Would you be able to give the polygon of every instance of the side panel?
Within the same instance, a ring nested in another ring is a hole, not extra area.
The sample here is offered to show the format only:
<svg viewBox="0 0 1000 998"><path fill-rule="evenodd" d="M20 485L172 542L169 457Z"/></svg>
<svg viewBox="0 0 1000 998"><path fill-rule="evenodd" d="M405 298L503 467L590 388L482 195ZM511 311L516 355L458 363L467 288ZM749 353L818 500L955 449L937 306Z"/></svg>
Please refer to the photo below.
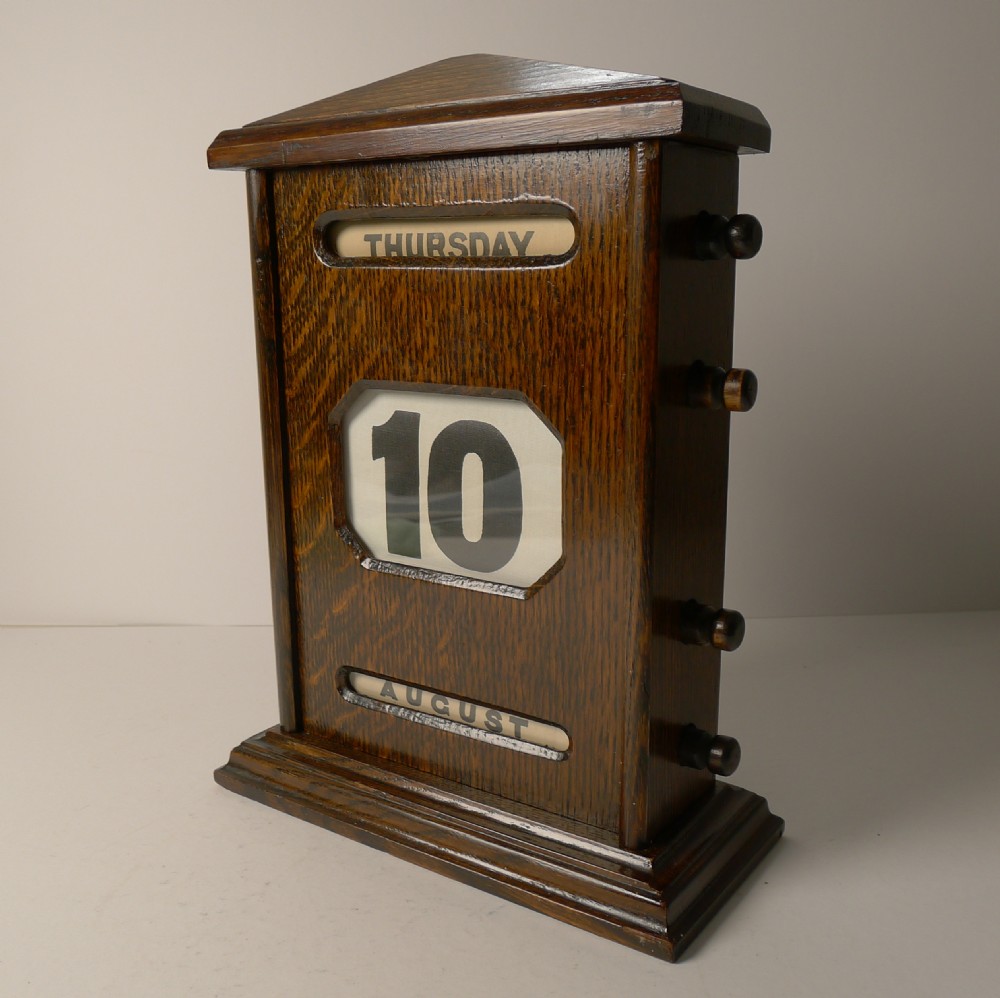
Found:
<svg viewBox="0 0 1000 998"><path fill-rule="evenodd" d="M274 248L273 175L262 171L247 171L247 186L254 295L256 340L263 449L274 634L278 681L280 721L283 730L291 732L299 728L300 709L295 662L295 624L294 591L291 585L290 518L288 505L286 417L281 353L280 310L277 292L277 260Z"/></svg>
<svg viewBox="0 0 1000 998"><path fill-rule="evenodd" d="M585 823L608 842L620 840L626 712L634 712L648 648L648 544L650 405L655 368L654 330L637 302L636 282L646 280L645 263L635 264L635 220L649 211L636 184L634 149L619 147L286 170L274 174L289 457L289 496L301 648L301 728L340 751L370 754ZM342 491L331 464L327 416L359 379L521 391L564 439L563 565L525 601L365 569L337 531L336 496ZM416 209L523 204L534 199L555 199L570 208L579 222L578 251L555 266L452 265L326 266L315 252L316 219L329 211ZM572 744L559 762L465 738L346 702L335 681L343 669L360 670L550 722L567 730Z"/></svg>
<svg viewBox="0 0 1000 998"><path fill-rule="evenodd" d="M737 207L738 161L736 154L668 141L662 150L662 246L658 363L661 389L654 419L655 458L652 593L655 613L650 680L650 748L646 823L639 840L653 840L696 798L710 791L715 779L708 773L678 766L677 753L680 731L688 722L715 733L718 714L720 653L709 646L688 646L677 641L679 604L692 598L715 607L723 606L729 434L729 414L724 410L693 409L685 406L685 374L696 360L727 369L731 366L735 261L700 261L693 257L695 219L702 210L732 216Z"/></svg>

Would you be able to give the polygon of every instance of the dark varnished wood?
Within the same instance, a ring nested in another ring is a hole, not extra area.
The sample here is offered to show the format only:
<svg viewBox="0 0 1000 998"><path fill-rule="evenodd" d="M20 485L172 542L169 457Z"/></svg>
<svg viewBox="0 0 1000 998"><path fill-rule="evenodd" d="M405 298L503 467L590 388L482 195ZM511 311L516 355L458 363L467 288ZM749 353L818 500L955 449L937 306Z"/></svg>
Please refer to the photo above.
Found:
<svg viewBox="0 0 1000 998"><path fill-rule="evenodd" d="M753 386L732 369L733 257L699 259L699 217L733 218L737 207L737 149L768 147L768 127L756 109L667 80L478 55L441 63L225 133L211 146L211 165L268 167L248 176L281 728L247 740L216 776L228 788L667 959L673 959L782 831L761 797L715 783L739 761L736 741L716 735L723 626L693 645L684 607L722 607L730 410L745 408ZM442 586L425 570L379 571L346 520L338 415L361 382L465 387L486 394L521 393L564 442L563 558L538 583L515 594L469 580ZM322 244L322 219L371 215L488 213L556 205L576 221L577 242L569 255L528 263L463 259L331 261ZM534 754L366 704L343 693L346 670L355 670L552 723L570 734L569 751ZM691 371L713 372L694 394Z"/></svg>
<svg viewBox="0 0 1000 998"><path fill-rule="evenodd" d="M684 647L678 609L691 600L719 602L723 583L728 415L693 411L679 401L653 407L662 371L686 370L697 355L727 363L731 355L733 264L692 260L690 236L697 205L735 198L735 155L668 145L663 165L656 143L629 147L284 171L275 180L283 366L289 530L294 554L294 600L301 645L293 676L300 702L299 724L312 735L589 824L630 848L650 841L710 785L709 777L679 765L676 734L689 722L714 731L720 669L714 648ZM563 567L524 604L361 570L357 553L343 538L341 479L332 462L329 416L359 380L416 381L499 390L515 384L565 436L567 501ZM502 203L542 193L569 206L581 220L579 251L563 266L526 269L440 266L330 268L314 253L314 221L331 208ZM543 718L570 729L574 750L562 764L466 742L358 709L339 694L335 676L352 667Z"/></svg>
<svg viewBox="0 0 1000 998"><path fill-rule="evenodd" d="M655 518L652 525L651 583L654 625L649 691L650 722L644 816L637 842L652 837L710 787L712 775L678 765L679 732L690 722L707 731L717 731L721 653L712 646L685 645L681 631L681 608L690 600L721 607L724 579L729 436L729 412L693 409L683 404L684 390L662 395L653 415L653 481ZM731 365L735 275L734 260L700 261L693 256L698 215L704 210L730 215L735 212L739 163L735 154L676 143L664 143L662 162L661 235L657 359L660 383L684 383L691 365L698 360L728 369Z"/></svg>
<svg viewBox="0 0 1000 998"><path fill-rule="evenodd" d="M722 367L706 365L697 360L688 370L685 389L687 404L694 408L718 409L723 407L730 412L746 412L753 408L757 398L758 382L753 372L746 369L737 368L726 371Z"/></svg>
<svg viewBox="0 0 1000 998"><path fill-rule="evenodd" d="M304 728L335 741L508 798L518 799L616 834L620 826L622 770L633 763L624 745L624 710L634 715L634 676L646 668L649 642L647 537L649 506L650 395L655 372L656 226L659 185L658 149L628 147L283 171L275 186L285 352L290 484L302 657L300 663ZM515 385L563 435L565 452L564 565L525 602L364 570L338 531L326 417L361 379L505 389ZM564 266L523 268L437 266L330 268L313 252L315 219L333 207L510 202L526 194L565 202L580 218L579 248ZM347 666L545 719L569 729L574 746L569 760L554 763L432 732L348 705L335 687L334 675ZM592 408L612 416L594 420Z"/></svg>
<svg viewBox="0 0 1000 998"><path fill-rule="evenodd" d="M741 644L745 634L745 620L739 612L723 608L719 609L701 603L696 600L687 600L681 607L681 620L680 637L683 642L690 645L710 645L721 651L736 651Z"/></svg>
<svg viewBox="0 0 1000 998"><path fill-rule="evenodd" d="M448 58L256 121L253 125L286 126L292 124L325 123L346 118L376 120L391 116L396 121L410 114L425 117L434 112L443 115L460 111L463 116L474 117L486 110L504 106L521 110L527 101L541 109L556 110L602 103L613 104L629 100L675 100L678 84L656 77L619 71L590 68L489 54L474 54Z"/></svg>
<svg viewBox="0 0 1000 998"><path fill-rule="evenodd" d="M297 628L294 595L290 581L292 575L287 478L287 442L284 391L284 373L280 330L281 312L277 295L277 258L274 248L274 225L272 191L273 175L262 171L247 171L247 192L253 277L258 374L265 481L265 490L274 632L279 698L279 717L284 731L298 730L301 713L295 650Z"/></svg>
<svg viewBox="0 0 1000 998"><path fill-rule="evenodd" d="M684 727L681 736L679 757L682 765L697 769L706 769L715 775L724 776L731 776L738 768L741 758L741 749L737 739L704 731L691 724Z"/></svg>
<svg viewBox="0 0 1000 998"><path fill-rule="evenodd" d="M767 151L771 132L761 113L750 105L661 78L490 55L472 55L445 60L220 134L209 149L209 165L216 168L288 167L333 162L437 155L460 149L467 151L602 144L667 137L741 151Z"/></svg>
<svg viewBox="0 0 1000 998"><path fill-rule="evenodd" d="M663 959L674 961L781 835L783 822L771 815L763 798L736 787L719 785L687 814L686 820L640 852L594 841L589 829L485 795L470 795L466 787L432 777L415 777L380 760L340 755L306 738L290 738L275 728L243 743L215 777L226 788L435 871Z"/></svg>

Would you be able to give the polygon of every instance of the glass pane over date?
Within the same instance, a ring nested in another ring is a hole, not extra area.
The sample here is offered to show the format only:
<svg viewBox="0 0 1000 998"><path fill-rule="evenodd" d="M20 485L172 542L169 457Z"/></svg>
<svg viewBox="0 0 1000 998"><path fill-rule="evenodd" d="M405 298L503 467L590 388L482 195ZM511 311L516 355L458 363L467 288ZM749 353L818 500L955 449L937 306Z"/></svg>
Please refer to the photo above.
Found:
<svg viewBox="0 0 1000 998"><path fill-rule="evenodd" d="M540 579L562 557L562 443L549 423L524 398L496 397L457 388L437 391L396 386L367 388L358 393L342 418L343 464L348 521L354 531L376 560L527 589Z"/></svg>

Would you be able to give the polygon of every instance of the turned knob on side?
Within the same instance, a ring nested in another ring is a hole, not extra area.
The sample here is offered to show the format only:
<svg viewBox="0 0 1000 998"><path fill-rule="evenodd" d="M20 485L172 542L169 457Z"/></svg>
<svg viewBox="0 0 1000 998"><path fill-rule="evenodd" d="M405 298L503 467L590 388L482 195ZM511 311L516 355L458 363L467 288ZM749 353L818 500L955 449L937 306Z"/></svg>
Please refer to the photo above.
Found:
<svg viewBox="0 0 1000 998"><path fill-rule="evenodd" d="M695 408L717 409L724 408L731 412L747 412L755 405L758 389L758 381L755 374L748 369L734 368L727 371L720 367L707 365L698 360L688 370L686 400L688 405Z"/></svg>
<svg viewBox="0 0 1000 998"><path fill-rule="evenodd" d="M728 217L703 211L697 218L695 232L695 257L702 260L719 260L728 257L739 260L752 258L761 250L763 235L761 223L754 215L739 214Z"/></svg>
<svg viewBox="0 0 1000 998"><path fill-rule="evenodd" d="M745 635L745 618L737 611L726 609L717 609L694 600L689 600L681 606L681 639L685 644L702 645L711 645L720 651L735 651L741 644Z"/></svg>
<svg viewBox="0 0 1000 998"><path fill-rule="evenodd" d="M707 769L716 776L729 776L738 768L741 758L741 750L738 741L734 738L710 733L690 723L681 732L678 758L681 765L696 769Z"/></svg>

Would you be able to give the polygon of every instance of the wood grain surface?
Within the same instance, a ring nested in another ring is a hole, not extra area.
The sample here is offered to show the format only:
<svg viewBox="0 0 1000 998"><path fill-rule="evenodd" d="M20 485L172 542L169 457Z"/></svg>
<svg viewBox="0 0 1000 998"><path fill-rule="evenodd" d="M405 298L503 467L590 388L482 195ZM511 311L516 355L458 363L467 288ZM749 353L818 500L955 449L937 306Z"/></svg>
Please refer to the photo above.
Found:
<svg viewBox="0 0 1000 998"><path fill-rule="evenodd" d="M753 107L666 80L488 56L445 61L221 135L209 152L212 166L254 166L248 180L281 726L238 747L216 778L230 789L671 960L779 836L783 826L758 796L722 784L681 750L684 730L716 744L721 662L716 646L685 643L681 607L723 607L730 408L692 402L691 380L698 371L731 372L734 259L697 259L698 219L737 212L738 150L768 148L768 124ZM340 434L347 404L366 385L387 383L525 399L563 443L562 559L525 590L376 561L349 528ZM560 257L343 259L330 251L324 228L337 220L508 217L543 205L574 221L576 243ZM555 725L569 736L558 750L522 750L515 737L476 737L350 691L350 673L387 678L433 695Z"/></svg>
<svg viewBox="0 0 1000 998"><path fill-rule="evenodd" d="M396 119L409 114L427 115L431 112L460 112L467 117L496 106L518 106L529 100L553 110L603 103L614 104L629 100L676 99L678 83L657 77L611 70L589 68L500 55L474 54L448 58L256 121L253 125L284 125L304 123L321 123L343 118L368 119L391 115Z"/></svg>
<svg viewBox="0 0 1000 998"><path fill-rule="evenodd" d="M684 374L695 361L728 366L731 359L733 261L696 261L691 258L692 223L700 210L733 210L736 190L736 155L680 145L627 147L285 171L276 174L274 188L282 349L289 523L298 647L288 686L294 693L299 727L345 750L369 753L586 823L627 847L649 842L713 782L711 775L678 765L676 739L687 723L714 731L718 702L719 654L677 641L676 608L689 598L722 605L729 413L689 409ZM359 380L431 383L523 392L563 437L565 452L564 564L524 603L365 570L339 533L344 517L341 473L331 458L328 416ZM554 199L568 206L579 222L579 249L568 262L546 267L472 265L467 259L351 268L327 266L316 251L316 220L329 211L507 206L526 197ZM343 668L366 671L557 724L569 731L573 749L558 763L463 740L345 702L335 679Z"/></svg>
<svg viewBox="0 0 1000 998"><path fill-rule="evenodd" d="M447 153L536 147L546 148L631 142L640 139L669 137L737 151L768 151L771 129L759 111L751 105L663 78L491 55L469 55L438 62L221 133L208 151L209 165L216 168L288 167L366 159L409 158Z"/></svg>
<svg viewBox="0 0 1000 998"><path fill-rule="evenodd" d="M247 171L247 184L257 357L273 620L281 727L287 731L298 730L301 715L296 650L298 627L292 584L290 508L288 504L286 419L280 309L277 294L277 257L274 247L273 174L262 171Z"/></svg>
<svg viewBox="0 0 1000 998"><path fill-rule="evenodd" d="M654 634L649 686L650 720L649 765L646 786L647 812L638 839L648 839L701 793L713 778L707 773L676 765L680 729L689 722L714 733L717 729L721 653L710 646L693 646L679 641L679 609L688 599L723 607L730 415L726 410L693 409L686 404L686 374L696 361L729 369L732 358L735 265L732 260L700 261L693 259L694 223L702 209L731 214L737 205L738 159L734 154L674 143L665 143L662 174L662 261L659 286L658 366L661 380L674 387L655 409L653 469L655 495L651 558Z"/></svg>
<svg viewBox="0 0 1000 998"><path fill-rule="evenodd" d="M289 472L298 615L301 629L302 726L337 743L579 820L618 836L623 756L622 714L648 645L647 548L652 385L655 379L655 323L648 311L658 255L634 251L647 240L647 219L656 219L660 168L653 146L650 163L628 147L392 164L285 171L276 174L275 193L288 421ZM526 602L364 570L337 532L327 416L353 384L362 379L521 390L564 437L564 567ZM506 203L527 196L560 199L576 213L580 223L579 250L565 265L541 268L441 266L330 268L314 252L314 221L328 209ZM554 762L471 742L347 704L334 681L342 667L378 673L449 695L548 720L568 730L573 746L566 761Z"/></svg>
<svg viewBox="0 0 1000 998"><path fill-rule="evenodd" d="M362 758L332 756L306 738L291 738L274 729L246 740L216 774L218 782L229 789L419 865L670 962L679 958L693 939L781 835L784 822L770 814L764 799L741 788L720 785L690 809L685 822L656 844L638 852L594 842L587 831L563 820L550 823L547 816L472 792L437 778L417 779L389 764L375 765Z"/></svg>

